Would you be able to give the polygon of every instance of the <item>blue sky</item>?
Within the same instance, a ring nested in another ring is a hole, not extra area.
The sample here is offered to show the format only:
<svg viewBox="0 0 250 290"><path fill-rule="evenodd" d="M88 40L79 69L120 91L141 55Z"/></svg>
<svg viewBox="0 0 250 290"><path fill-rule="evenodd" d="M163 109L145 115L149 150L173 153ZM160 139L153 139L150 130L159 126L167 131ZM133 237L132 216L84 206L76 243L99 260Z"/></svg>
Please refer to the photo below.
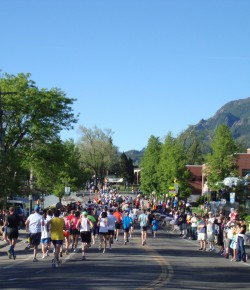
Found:
<svg viewBox="0 0 250 290"><path fill-rule="evenodd" d="M1 37L0 53L0 70L11 74L30 73L38 88L60 87L69 97L77 99L73 107L75 113L80 113L80 119L74 130L69 132L62 132L62 139L73 138L77 141L80 136L77 130L80 124L90 129L96 126L103 130L107 128L113 130L113 142L121 152L133 149L140 150L147 145L148 140L151 135L162 138L171 131L175 137L189 126L213 116L218 109L229 101L250 97L250 0L244 0L121 0L1 0L0 7Z"/></svg>

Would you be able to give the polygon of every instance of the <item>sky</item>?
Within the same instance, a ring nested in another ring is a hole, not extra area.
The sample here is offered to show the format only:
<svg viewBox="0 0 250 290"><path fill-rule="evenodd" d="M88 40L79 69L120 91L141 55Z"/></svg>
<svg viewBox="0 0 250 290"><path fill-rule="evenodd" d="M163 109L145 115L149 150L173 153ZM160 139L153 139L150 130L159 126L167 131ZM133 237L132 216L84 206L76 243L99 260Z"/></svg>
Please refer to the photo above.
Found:
<svg viewBox="0 0 250 290"><path fill-rule="evenodd" d="M39 88L49 89L57 87L64 91L68 97L77 99L73 106L74 114L81 114L74 130L61 132L62 140L72 138L77 142L81 135L79 131L79 125L92 129L96 126L101 130L112 129L113 144L122 152L133 150L141 150L146 147L150 136L160 137L161 142L170 131L175 137L191 125L197 124L200 120L212 117L222 106L231 101L250 97L250 0L89 0L0 0L1 33L0 38L0 73L16 74L21 73L30 73L32 79Z"/></svg>

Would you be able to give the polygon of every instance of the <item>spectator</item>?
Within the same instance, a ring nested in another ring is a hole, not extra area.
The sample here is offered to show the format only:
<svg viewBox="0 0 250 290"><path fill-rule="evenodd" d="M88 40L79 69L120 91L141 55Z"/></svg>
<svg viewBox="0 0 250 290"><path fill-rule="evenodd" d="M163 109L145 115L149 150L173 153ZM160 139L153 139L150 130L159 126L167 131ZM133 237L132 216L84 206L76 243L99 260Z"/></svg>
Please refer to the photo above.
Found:
<svg viewBox="0 0 250 290"><path fill-rule="evenodd" d="M201 220L199 221L198 222L197 228L198 236L198 240L200 244L200 246L199 250L207 251L206 250L206 225L205 216L202 216Z"/></svg>

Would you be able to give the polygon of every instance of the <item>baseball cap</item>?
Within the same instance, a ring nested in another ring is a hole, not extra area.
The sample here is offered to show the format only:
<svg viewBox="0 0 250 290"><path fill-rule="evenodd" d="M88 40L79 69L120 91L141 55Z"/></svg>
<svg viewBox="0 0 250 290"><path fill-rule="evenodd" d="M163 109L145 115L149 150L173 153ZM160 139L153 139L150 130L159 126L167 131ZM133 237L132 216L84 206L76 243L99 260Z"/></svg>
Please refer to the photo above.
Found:
<svg viewBox="0 0 250 290"><path fill-rule="evenodd" d="M39 206L37 205L34 206L34 211L39 211Z"/></svg>

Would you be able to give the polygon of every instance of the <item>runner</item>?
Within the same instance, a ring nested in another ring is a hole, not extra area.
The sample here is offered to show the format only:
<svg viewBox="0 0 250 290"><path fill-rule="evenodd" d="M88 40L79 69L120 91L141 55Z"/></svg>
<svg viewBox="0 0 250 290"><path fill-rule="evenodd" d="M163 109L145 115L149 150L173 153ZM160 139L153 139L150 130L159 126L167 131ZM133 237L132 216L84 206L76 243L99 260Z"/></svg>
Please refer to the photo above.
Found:
<svg viewBox="0 0 250 290"><path fill-rule="evenodd" d="M132 223L132 219L129 217L129 213L130 212L126 211L125 210L124 215L122 219L122 223L124 232L124 244L126 245L129 241L128 237L130 229Z"/></svg>
<svg viewBox="0 0 250 290"><path fill-rule="evenodd" d="M122 222L122 215L121 210L120 208L116 208L115 213L114 211L114 215L117 219L117 222L115 228L115 240L118 241L119 233L121 228Z"/></svg>
<svg viewBox="0 0 250 290"><path fill-rule="evenodd" d="M96 238L99 234L99 226L97 225L98 219L97 209L94 209L92 213L92 215L95 219L95 222L93 223L92 234L92 241L93 245L95 244L96 240Z"/></svg>
<svg viewBox="0 0 250 290"><path fill-rule="evenodd" d="M10 207L9 212L9 213L7 216L3 226L6 227L6 234L9 241L10 247L8 251L7 250L7 254L10 259L13 257L14 261L16 259L16 255L14 250L19 233L18 232L18 227L20 223L20 218L16 213L15 215L15 211L14 207Z"/></svg>
<svg viewBox="0 0 250 290"><path fill-rule="evenodd" d="M113 213L113 209L110 209L109 212L108 217L107 215L108 221L108 232L109 244L110 250L112 249L113 239L115 230L116 222L117 224L117 219L114 215Z"/></svg>
<svg viewBox="0 0 250 290"><path fill-rule="evenodd" d="M131 225L129 233L131 239L132 236L132 232L133 233L136 220L136 214L135 216L133 209L131 212L130 210L129 217L130 217L132 222Z"/></svg>
<svg viewBox="0 0 250 290"><path fill-rule="evenodd" d="M70 237L70 226L68 218L68 214L66 211L64 214L64 220L65 228L64 232L65 242L65 254L68 255L69 255L69 251ZM62 246L61 249L60 256L62 256Z"/></svg>
<svg viewBox="0 0 250 290"><path fill-rule="evenodd" d="M102 212L100 217L98 218L99 224L99 231L100 241L99 250L102 250L102 243L104 246L103 253L105 253L106 249L107 242L108 230L108 223L107 212L105 211L106 212Z"/></svg>
<svg viewBox="0 0 250 290"><path fill-rule="evenodd" d="M52 267L58 267L60 263L59 257L61 246L62 248L64 237L63 231L65 228L64 223L64 219L60 217L60 210L56 209L54 212L54 216L48 223L48 225L51 225L51 240L54 246L54 258L52 261Z"/></svg>
<svg viewBox="0 0 250 290"><path fill-rule="evenodd" d="M71 225L71 223L71 222L75 215L75 211L72 209L67 217L69 224L69 225ZM73 247L73 237L72 230L71 226L70 226L70 243L72 244L72 249Z"/></svg>
<svg viewBox="0 0 250 290"><path fill-rule="evenodd" d="M155 216L153 216L152 225L152 230L154 238L156 238L156 232L158 231L159 225L158 221Z"/></svg>
<svg viewBox="0 0 250 290"><path fill-rule="evenodd" d="M87 211L83 212L78 222L77 227L78 228L80 228L80 233L82 244L82 260L86 260L86 256L85 255L86 249L90 247L91 241L91 236L90 227L94 225L93 224L92 221L87 218L88 213L86 212Z"/></svg>
<svg viewBox="0 0 250 290"><path fill-rule="evenodd" d="M47 213L45 213L42 215L41 224L41 236L42 254L42 259L49 255L49 249L51 240L50 235L50 231L48 227L48 223L49 219L47 221Z"/></svg>
<svg viewBox="0 0 250 290"><path fill-rule="evenodd" d="M30 215L27 219L25 223L25 225L29 227L30 239L30 244L34 247L33 262L37 262L38 261L36 257L37 255L38 246L39 246L41 239L41 223L42 217L39 213L39 207L37 204L34 208L34 213Z"/></svg>
<svg viewBox="0 0 250 290"><path fill-rule="evenodd" d="M144 209L142 214L140 214L138 219L140 223L141 231L141 235L142 245L144 246L146 244L147 234L148 218L147 214L146 213L146 209Z"/></svg>
<svg viewBox="0 0 250 290"><path fill-rule="evenodd" d="M80 218L80 212L78 211L76 211L74 215L74 217L71 221L71 225L70 223L71 228L72 238L73 238L72 243L72 247L71 249L75 252L77 252L77 248L79 239L80 232L78 228L77 229L78 222Z"/></svg>

